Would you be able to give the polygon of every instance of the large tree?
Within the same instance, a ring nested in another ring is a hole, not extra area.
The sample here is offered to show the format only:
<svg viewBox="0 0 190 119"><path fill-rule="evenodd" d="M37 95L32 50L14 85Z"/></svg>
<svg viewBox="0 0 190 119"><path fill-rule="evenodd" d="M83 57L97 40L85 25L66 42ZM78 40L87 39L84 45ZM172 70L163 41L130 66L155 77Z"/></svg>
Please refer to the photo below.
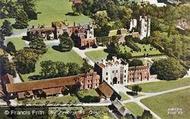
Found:
<svg viewBox="0 0 190 119"><path fill-rule="evenodd" d="M166 59L162 59L154 62L151 67L150 72L151 70L151 74L157 74L159 79L166 80L172 80L176 79L181 78L187 73L185 67L184 69L183 65L181 65L179 61L173 58L170 58Z"/></svg>
<svg viewBox="0 0 190 119"><path fill-rule="evenodd" d="M69 63L67 64L68 70L68 75L75 75L80 74L80 66L78 64L74 63Z"/></svg>
<svg viewBox="0 0 190 119"><path fill-rule="evenodd" d="M35 53L33 49L23 49L21 50L20 50L16 53L14 58L16 66L17 71L21 73L21 74L25 74L30 73L35 71L35 66L36 62L38 59L38 54Z"/></svg>
<svg viewBox="0 0 190 119"><path fill-rule="evenodd" d="M0 31L0 47L1 49L4 45L4 42L5 38L1 30Z"/></svg>
<svg viewBox="0 0 190 119"><path fill-rule="evenodd" d="M23 6L24 11L25 11L28 16L29 19L37 19L37 15L35 7L35 1L37 0L18 0L18 3Z"/></svg>
<svg viewBox="0 0 190 119"><path fill-rule="evenodd" d="M10 41L11 42L8 42L7 46L6 51L11 54L14 54L16 51L15 45Z"/></svg>
<svg viewBox="0 0 190 119"><path fill-rule="evenodd" d="M32 40L29 44L30 48L37 50L37 52L39 52L41 54L45 53L47 50L46 44L44 43L43 39L39 38Z"/></svg>
<svg viewBox="0 0 190 119"><path fill-rule="evenodd" d="M1 27L2 32L5 36L9 36L12 35L13 31L12 25L11 24L8 20L4 20L3 25Z"/></svg>
<svg viewBox="0 0 190 119"><path fill-rule="evenodd" d="M90 70L94 68L92 66L88 64L87 59L84 59L83 66L82 64L81 71L82 73L86 73L90 71Z"/></svg>
<svg viewBox="0 0 190 119"><path fill-rule="evenodd" d="M56 67L58 76L67 76L68 72L68 68L64 62L56 62Z"/></svg>
<svg viewBox="0 0 190 119"><path fill-rule="evenodd" d="M3 55L1 56L0 57L0 67L1 67L0 71L0 75L3 75L8 73L9 74L13 75L14 78L16 76L15 67L13 63L9 62L9 58L8 60L7 56Z"/></svg>
<svg viewBox="0 0 190 119"><path fill-rule="evenodd" d="M133 59L133 60L129 62L129 65L130 67L135 66L142 66L143 64L142 60L137 59Z"/></svg>
<svg viewBox="0 0 190 119"><path fill-rule="evenodd" d="M52 78L56 76L56 63L50 60L46 61L42 61L40 64L40 65L42 69L41 70L41 74L43 78Z"/></svg>
<svg viewBox="0 0 190 119"><path fill-rule="evenodd" d="M13 23L13 27L17 29L22 29L27 28L28 24L29 19L28 21L28 16L24 10L19 10L16 16L15 21L16 21L14 25Z"/></svg>
<svg viewBox="0 0 190 119"><path fill-rule="evenodd" d="M67 32L64 32L62 36L61 34L59 37L60 43L58 46L58 50L63 52L66 51L70 51L73 47L74 43L73 45L73 42L69 36Z"/></svg>

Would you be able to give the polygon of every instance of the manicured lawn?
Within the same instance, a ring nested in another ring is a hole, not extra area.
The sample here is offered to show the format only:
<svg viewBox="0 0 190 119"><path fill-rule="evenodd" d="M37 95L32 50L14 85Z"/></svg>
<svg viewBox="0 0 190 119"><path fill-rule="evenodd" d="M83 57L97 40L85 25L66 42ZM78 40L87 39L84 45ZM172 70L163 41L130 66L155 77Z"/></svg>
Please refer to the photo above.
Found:
<svg viewBox="0 0 190 119"><path fill-rule="evenodd" d="M25 47L25 43L23 39L22 41L22 38L10 38L5 40L6 43L11 42L15 45L17 51L18 50L23 49Z"/></svg>
<svg viewBox="0 0 190 119"><path fill-rule="evenodd" d="M40 64L40 62L49 60L56 61L61 61L65 63L73 62L78 64L81 65L82 65L83 61L81 57L72 50L68 52L60 52L55 50L51 48L48 48L48 50L44 55L40 56L40 57L37 63L36 64L36 68L35 72L28 74L22 75L23 80L26 81L28 80L28 76L37 75L39 75L41 69Z"/></svg>
<svg viewBox="0 0 190 119"><path fill-rule="evenodd" d="M144 111L138 104L131 102L132 103L127 103L126 102L125 107L129 110L136 116L138 116L142 115L143 111Z"/></svg>
<svg viewBox="0 0 190 119"><path fill-rule="evenodd" d="M161 95L145 99L144 98L141 102L145 104L148 107L154 112L159 115L162 119L189 119L190 115L190 89L185 89L187 90L183 90L166 94ZM174 111L171 111L171 109L174 109ZM177 110L179 111L175 111L175 109ZM182 111L182 114L178 114L181 113ZM177 114L174 114L175 112ZM173 114L171 114L172 112Z"/></svg>
<svg viewBox="0 0 190 119"><path fill-rule="evenodd" d="M107 53L103 50L99 50L97 51L92 51L84 53L88 56L88 57L94 61L97 61L107 57L108 53Z"/></svg>
<svg viewBox="0 0 190 119"><path fill-rule="evenodd" d="M173 89L181 87L190 85L190 78L183 78L185 79L180 79L172 81L165 81L153 82L141 84L138 85L141 87L142 87L142 92L157 92L167 90ZM131 86L127 86L130 88L131 88Z"/></svg>
<svg viewBox="0 0 190 119"><path fill-rule="evenodd" d="M80 23L88 23L90 20L90 18L86 16L82 15L77 16L73 16L65 15L69 12L73 12L72 7L72 3L67 0L37 0L36 6L37 12L39 12L38 16L38 20L34 20L30 21L30 25L36 25L40 24L51 25L51 22L54 21L62 21L67 20L65 21L73 25L73 22Z"/></svg>
<svg viewBox="0 0 190 119"><path fill-rule="evenodd" d="M82 97L87 96L99 96L97 92L96 93L95 89L91 89L87 90L83 90L79 91L79 95Z"/></svg>
<svg viewBox="0 0 190 119"><path fill-rule="evenodd" d="M120 97L121 95L121 100L128 100L129 98L127 95L122 92L119 92Z"/></svg>
<svg viewBox="0 0 190 119"><path fill-rule="evenodd" d="M33 104L47 104L45 103L52 104L72 104L80 102L79 101L77 97L75 96L65 95L61 97L50 97L42 99L34 99L36 100L28 99L20 101L19 100L20 103Z"/></svg>

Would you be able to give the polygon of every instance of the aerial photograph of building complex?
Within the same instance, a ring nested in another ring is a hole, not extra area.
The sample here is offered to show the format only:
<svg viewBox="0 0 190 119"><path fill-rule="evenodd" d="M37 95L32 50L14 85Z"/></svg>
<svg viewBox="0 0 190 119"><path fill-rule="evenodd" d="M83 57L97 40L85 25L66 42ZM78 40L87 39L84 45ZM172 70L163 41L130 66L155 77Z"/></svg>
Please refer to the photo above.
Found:
<svg viewBox="0 0 190 119"><path fill-rule="evenodd" d="M0 119L190 119L190 0L0 0Z"/></svg>

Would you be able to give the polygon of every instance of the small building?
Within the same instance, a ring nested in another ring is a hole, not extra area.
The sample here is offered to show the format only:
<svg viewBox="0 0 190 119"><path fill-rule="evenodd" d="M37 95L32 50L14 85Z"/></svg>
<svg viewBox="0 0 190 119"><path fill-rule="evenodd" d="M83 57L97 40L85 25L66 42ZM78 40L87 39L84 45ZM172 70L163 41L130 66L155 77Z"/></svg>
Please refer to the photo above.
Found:
<svg viewBox="0 0 190 119"><path fill-rule="evenodd" d="M118 84L127 85L128 68L128 63L125 62L121 59L117 59L117 57L113 57L112 60L109 60L107 61L104 59L99 62L95 63L95 70L100 76L102 80L102 82L104 81L108 83L110 85Z"/></svg>
<svg viewBox="0 0 190 119"><path fill-rule="evenodd" d="M103 84L102 82L96 90L98 94L99 94L102 99L111 100L115 100L116 98L120 100L121 98L121 96L110 86L108 86L110 85L105 82L103 82Z"/></svg>
<svg viewBox="0 0 190 119"><path fill-rule="evenodd" d="M146 81L150 80L150 74L149 67L147 66L136 66L132 67L129 67L128 72L128 83L131 82L133 82Z"/></svg>
<svg viewBox="0 0 190 119"><path fill-rule="evenodd" d="M80 89L94 89L98 87L99 85L100 76L95 72L89 72L89 73L72 76L65 77L61 77L49 79L45 79L33 81L18 83L7 83L6 85L6 89L9 94L9 95L13 95L19 99L30 98L35 97L33 98L37 98L41 96L50 96L62 94L67 87L70 86L74 86L80 84Z"/></svg>

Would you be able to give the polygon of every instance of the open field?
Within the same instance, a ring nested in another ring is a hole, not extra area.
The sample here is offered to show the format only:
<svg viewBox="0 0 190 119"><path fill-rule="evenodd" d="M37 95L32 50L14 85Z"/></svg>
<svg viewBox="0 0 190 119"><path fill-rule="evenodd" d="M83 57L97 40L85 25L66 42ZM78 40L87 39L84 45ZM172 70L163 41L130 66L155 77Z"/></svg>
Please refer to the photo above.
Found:
<svg viewBox="0 0 190 119"><path fill-rule="evenodd" d="M19 50L24 48L25 46L24 40L21 39L23 38L10 38L5 40L6 43L11 42L15 45L16 50Z"/></svg>
<svg viewBox="0 0 190 119"><path fill-rule="evenodd" d="M29 21L29 24L30 26L35 25L35 26L40 25L46 25L50 26L52 21L65 21L71 25L75 22L75 23L80 24L78 23L83 24L88 23L92 20L87 16L81 15L76 16L66 15L67 13L71 13L73 12L72 7L72 3L67 0L36 0L36 9L38 13L38 18L37 20L33 20ZM6 20L9 20L13 25L15 21L13 18L9 18ZM0 19L0 27L2 24L2 22L6 19Z"/></svg>
<svg viewBox="0 0 190 119"><path fill-rule="evenodd" d="M78 92L81 97L88 96L99 96L97 92L93 89L88 89L90 90L82 90Z"/></svg>
<svg viewBox="0 0 190 119"><path fill-rule="evenodd" d="M138 85L141 87L142 87L142 92L158 92L168 90L177 88L190 85L190 78L183 78L185 79L181 79L170 81L163 81L153 82L141 84ZM130 88L131 88L131 86L127 86Z"/></svg>
<svg viewBox="0 0 190 119"><path fill-rule="evenodd" d="M54 21L64 21L64 20L68 23L73 24L74 22L79 23L88 23L90 20L90 18L86 16L82 15L77 16L73 16L65 15L70 12L70 13L73 12L72 7L72 3L67 0L37 0L36 6L37 12L39 12L38 16L38 20L34 20L30 21L29 25L36 25L40 24L51 25L51 22Z"/></svg>
<svg viewBox="0 0 190 119"><path fill-rule="evenodd" d="M29 76L35 75L39 75L41 69L40 64L40 62L49 60L56 61L61 61L65 63L73 62L78 64L81 65L82 65L83 61L81 57L72 50L68 52L60 52L55 50L51 48L48 48L48 50L44 55L40 56L40 57L37 63L36 64L36 68L35 72L28 74L22 75L23 80L26 81L27 81Z"/></svg>
<svg viewBox="0 0 190 119"><path fill-rule="evenodd" d="M159 116L163 119L189 119L190 115L190 96L190 89L185 89L187 90L183 90L166 94L161 95L145 99L144 98L141 102L143 103ZM172 110L173 108L173 112Z"/></svg>
<svg viewBox="0 0 190 119"><path fill-rule="evenodd" d="M126 102L125 107L129 110L136 116L138 116L142 115L143 111L144 111L138 104L131 102L132 103L127 103Z"/></svg>
<svg viewBox="0 0 190 119"><path fill-rule="evenodd" d="M97 61L107 57L108 53L107 53L103 50L99 50L97 51L92 51L84 53L88 56L88 57L94 61Z"/></svg>

